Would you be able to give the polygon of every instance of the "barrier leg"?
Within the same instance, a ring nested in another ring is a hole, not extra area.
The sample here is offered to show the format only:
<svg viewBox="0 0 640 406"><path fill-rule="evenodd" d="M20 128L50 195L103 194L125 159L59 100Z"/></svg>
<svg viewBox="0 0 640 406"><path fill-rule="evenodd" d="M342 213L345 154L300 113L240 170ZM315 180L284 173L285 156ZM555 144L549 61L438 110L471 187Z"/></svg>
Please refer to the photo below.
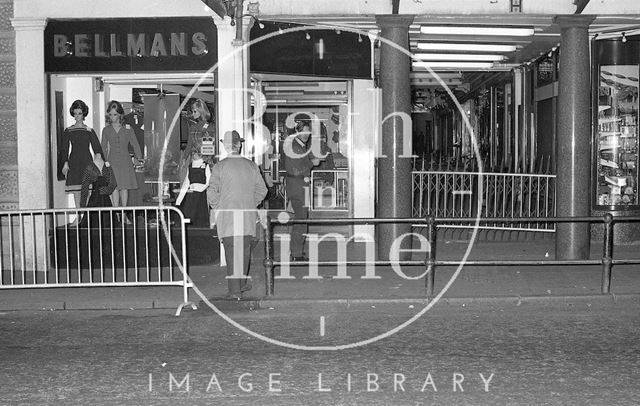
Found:
<svg viewBox="0 0 640 406"><path fill-rule="evenodd" d="M268 215L266 220L265 239L265 258L263 263L265 271L265 296L270 297L274 296L274 281L273 238L273 231L271 219Z"/></svg>
<svg viewBox="0 0 640 406"><path fill-rule="evenodd" d="M610 293L611 276L612 266L613 242L613 217L610 213L604 214L604 241L603 246L602 269L601 294L606 294Z"/></svg>
<svg viewBox="0 0 640 406"><path fill-rule="evenodd" d="M188 288L193 286L193 284L190 280L187 273L187 258L186 235L186 228L185 224L186 222L182 214L179 214L179 218L181 222L181 234L182 256L182 264L183 288L183 303L179 305L178 309L176 310L175 317L180 316L182 309L186 306L190 306L193 310L197 310L197 306L193 301L189 301L188 294ZM168 217L170 223L170 213L166 216ZM169 244L172 242L168 240Z"/></svg>
<svg viewBox="0 0 640 406"><path fill-rule="evenodd" d="M436 248L436 229L435 218L432 216L427 216L427 228L428 238L430 246L427 252L425 263L427 272L426 277L426 296L428 300L432 300L434 293L435 270Z"/></svg>
<svg viewBox="0 0 640 406"><path fill-rule="evenodd" d="M175 315L176 317L180 315L182 311L185 306L189 306L194 310L198 310L197 305L193 302L188 300L188 288L192 286L192 284L185 279L184 281L183 288L183 303L180 304L177 309Z"/></svg>

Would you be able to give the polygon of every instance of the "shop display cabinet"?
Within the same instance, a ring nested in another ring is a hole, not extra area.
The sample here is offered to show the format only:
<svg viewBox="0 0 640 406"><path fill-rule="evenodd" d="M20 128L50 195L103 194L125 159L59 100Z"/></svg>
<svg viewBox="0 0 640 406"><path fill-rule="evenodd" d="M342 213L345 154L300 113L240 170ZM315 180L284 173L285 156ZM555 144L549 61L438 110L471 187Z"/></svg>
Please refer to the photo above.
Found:
<svg viewBox="0 0 640 406"><path fill-rule="evenodd" d="M640 203L638 195L638 175L639 157L638 150L639 140L638 123L639 65L600 65L599 72L597 126L595 137L596 170L595 189L595 206L601 210L613 211L635 209L640 208Z"/></svg>

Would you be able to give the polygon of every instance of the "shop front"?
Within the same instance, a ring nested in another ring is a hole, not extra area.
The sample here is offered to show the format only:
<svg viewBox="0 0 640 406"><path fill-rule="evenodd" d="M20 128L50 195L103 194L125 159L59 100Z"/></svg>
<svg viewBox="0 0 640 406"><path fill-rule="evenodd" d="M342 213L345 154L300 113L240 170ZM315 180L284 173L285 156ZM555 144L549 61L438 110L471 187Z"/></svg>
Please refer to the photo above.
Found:
<svg viewBox="0 0 640 406"><path fill-rule="evenodd" d="M191 100L203 99L211 113L209 126L216 137L219 131L230 129L245 116L241 93L230 90L243 87L243 55L233 41L236 36L235 29L197 2L185 4L161 3L154 6L117 0L108 4L94 2L78 7L77 2L69 0L54 3L37 0L15 2L13 24L16 35L16 106L18 140L19 204L20 209L74 207L74 198L65 191L65 182L61 172L60 141L63 130L75 122L68 110L75 99L83 100L90 109L84 123L94 129L99 138L104 127L107 103L111 100L119 101L124 108L125 124L133 128L144 166L134 160L139 188L131 193L128 206L149 204L157 194L170 200L175 183L182 181L181 157L189 132ZM160 157L165 141L168 147L164 167L159 169ZM228 102L219 105L217 101L222 93ZM160 176L173 185L157 184ZM217 66L219 55L229 56ZM161 187L166 193L157 193Z"/></svg>
<svg viewBox="0 0 640 406"><path fill-rule="evenodd" d="M197 121L191 115L191 104L198 99L203 100L211 113L207 126L213 129L209 133L215 135L216 114L215 87L215 74L205 74L217 61L217 29L209 17L184 18L149 18L82 20L50 20L45 30L45 70L48 75L51 125L51 169L53 174L52 193L54 207L67 207L75 203L65 191L63 168L68 156L63 140L64 129L74 123L68 109L74 100L83 100L89 108L90 114L84 122L100 136L105 125L106 106L114 99L124 107L124 125L133 129L139 151L130 143L128 149L135 165L136 187L131 189L127 206L155 205L160 197L167 203L174 203L173 189L182 181L187 169L184 150ZM162 171L159 167L163 153L164 159Z"/></svg>
<svg viewBox="0 0 640 406"><path fill-rule="evenodd" d="M352 33L274 22L262 22L251 29L250 72L254 91L253 116L259 118L255 124L263 130L255 132L252 142L256 158L272 187L267 203L269 210L276 212L292 212L286 185L288 177L285 159L285 142L303 122L311 124L311 152L323 156L320 164L312 169L309 178L306 201L310 218L337 217L374 217L375 191L375 155L379 118L378 90L372 81L372 45L368 38ZM354 232L373 232L366 227L311 227L311 232L338 232L349 236ZM260 38L280 30L282 34L266 39Z"/></svg>
<svg viewBox="0 0 640 406"><path fill-rule="evenodd" d="M183 18L132 18L84 20L49 20L45 32L45 70L48 76L51 125L50 139L53 207L67 207L75 203L66 192L62 167L69 157L67 144L63 142L64 129L74 123L68 107L78 98L86 103L90 113L84 122L100 136L107 124L105 120L106 108L113 99L124 107L124 125L133 129L138 149L129 144L128 148L133 161L119 164L134 164L137 187L130 189L127 206L155 205L160 198L171 204L175 199L174 192L186 173L185 147L197 122L191 114L191 104L198 99L203 100L211 114L207 124L210 134L216 135L215 74L205 74L217 61L217 31L212 19L205 17ZM158 167L163 160L163 169Z"/></svg>

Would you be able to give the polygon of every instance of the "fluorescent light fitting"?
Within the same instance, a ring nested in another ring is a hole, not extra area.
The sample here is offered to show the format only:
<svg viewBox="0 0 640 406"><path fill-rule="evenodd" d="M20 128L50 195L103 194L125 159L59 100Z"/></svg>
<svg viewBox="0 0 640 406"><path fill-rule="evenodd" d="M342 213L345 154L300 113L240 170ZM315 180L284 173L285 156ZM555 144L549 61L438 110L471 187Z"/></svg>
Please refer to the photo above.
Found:
<svg viewBox="0 0 640 406"><path fill-rule="evenodd" d="M491 68L494 64L491 62L413 62L413 67L420 68L426 68L427 66L433 69L434 68L475 68L480 69Z"/></svg>
<svg viewBox="0 0 640 406"><path fill-rule="evenodd" d="M490 44L476 44L454 43L441 43L417 42L417 48L421 50L432 50L437 51L441 50L454 51L464 51L487 52L513 52L518 48L514 45Z"/></svg>
<svg viewBox="0 0 640 406"><path fill-rule="evenodd" d="M413 59L425 61L494 61L500 61L506 59L506 57L502 55L486 54L453 54L431 53L417 53L413 55Z"/></svg>
<svg viewBox="0 0 640 406"><path fill-rule="evenodd" d="M531 36L535 33L533 28L492 27L455 26L421 26L421 33L425 34L446 35L469 35L502 36Z"/></svg>

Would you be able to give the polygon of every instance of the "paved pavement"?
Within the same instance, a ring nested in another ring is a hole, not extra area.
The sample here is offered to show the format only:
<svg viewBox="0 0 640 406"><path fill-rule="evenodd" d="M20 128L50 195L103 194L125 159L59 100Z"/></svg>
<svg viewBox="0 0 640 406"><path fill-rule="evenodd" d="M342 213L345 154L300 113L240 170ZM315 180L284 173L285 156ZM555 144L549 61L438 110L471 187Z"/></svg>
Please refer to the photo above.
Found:
<svg viewBox="0 0 640 406"><path fill-rule="evenodd" d="M96 405L637 405L640 394L640 351L638 306L597 304L592 306L548 306L541 304L513 306L482 303L475 306L437 306L404 329L391 336L364 346L336 351L305 351L274 345L239 330L210 311L189 312L178 318L163 310L71 311L40 311L0 312L0 404ZM390 330L419 310L406 305L385 303L376 306L354 305L347 311L327 310L315 313L290 309L231 313L235 321L267 337L306 345L331 345L356 342ZM319 316L326 318L325 335L319 334Z"/></svg>
<svg viewBox="0 0 640 406"><path fill-rule="evenodd" d="M435 276L435 292L441 296L442 303L471 303L479 301L499 301L519 304L525 301L625 301L640 302L640 265L616 265L613 269L611 285L612 295L600 295L602 271L600 265L582 266L547 265L543 266L463 266L458 273L455 267L443 266L437 268ZM336 268L320 268L319 274L323 279L302 279L310 271L305 267L291 267L291 274L296 279L276 280L274 298L264 298L263 248L258 246L252 265L253 290L244 295L252 301L250 307L264 307L300 306L305 303L410 302L425 302L425 278L413 280L400 276L389 267L377 267L375 272L379 279L362 279L365 269L350 266L347 271L351 279L335 279ZM101 287L97 288L52 288L5 290L0 293L0 310L73 309L125 309L176 308L182 301L182 290L178 287ZM481 241L474 244L467 260L497 259L512 260L552 260L554 256L554 239L548 237L525 241ZM211 298L222 297L226 292L225 269L216 264L192 266L189 270L190 276L201 295L190 289L190 299L198 304L204 297ZM443 239L437 243L437 260L462 260L468 246L468 242ZM616 259L640 259L640 245L615 246L614 255ZM425 271L422 267L402 267L406 277L417 277ZM335 259L335 247L321 246L321 259ZM602 257L602 246L594 242L591 251L591 258L596 259ZM348 258L363 257L364 249L350 246ZM276 276L281 271L276 267Z"/></svg>

